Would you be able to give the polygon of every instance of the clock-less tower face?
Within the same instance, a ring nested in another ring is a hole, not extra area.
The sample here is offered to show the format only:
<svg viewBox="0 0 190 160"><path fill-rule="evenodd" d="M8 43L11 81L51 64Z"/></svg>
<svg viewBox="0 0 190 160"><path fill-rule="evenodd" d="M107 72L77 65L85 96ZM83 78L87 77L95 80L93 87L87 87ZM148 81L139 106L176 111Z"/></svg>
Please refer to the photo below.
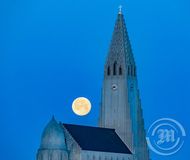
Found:
<svg viewBox="0 0 190 160"><path fill-rule="evenodd" d="M130 119L127 92L127 80L125 75L124 74L125 66L117 59L113 61L118 63L111 63L104 67L108 67L105 69L104 82L103 88L101 112L100 121L100 125L101 127L112 128L116 129L116 131L122 139L124 142L128 142L127 145L131 144L129 136L131 135L130 132Z"/></svg>
<svg viewBox="0 0 190 160"><path fill-rule="evenodd" d="M112 84L111 88L112 88L113 91L117 90L118 87L117 84Z"/></svg>

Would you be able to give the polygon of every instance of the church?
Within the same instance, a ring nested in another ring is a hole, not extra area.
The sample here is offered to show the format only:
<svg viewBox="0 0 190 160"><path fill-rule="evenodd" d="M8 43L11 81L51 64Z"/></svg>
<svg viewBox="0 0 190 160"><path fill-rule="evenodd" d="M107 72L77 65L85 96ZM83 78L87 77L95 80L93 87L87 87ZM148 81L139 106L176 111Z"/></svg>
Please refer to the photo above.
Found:
<svg viewBox="0 0 190 160"><path fill-rule="evenodd" d="M98 127L85 126L70 124L58 123L53 116L45 128L42 134L40 147L38 148L36 159L39 160L149 160L149 153L146 140L146 133L144 127L144 122L140 96L138 86L136 66L125 22L123 13L122 13L121 8L118 13L107 58L104 68L104 77L102 90L102 94Z"/></svg>

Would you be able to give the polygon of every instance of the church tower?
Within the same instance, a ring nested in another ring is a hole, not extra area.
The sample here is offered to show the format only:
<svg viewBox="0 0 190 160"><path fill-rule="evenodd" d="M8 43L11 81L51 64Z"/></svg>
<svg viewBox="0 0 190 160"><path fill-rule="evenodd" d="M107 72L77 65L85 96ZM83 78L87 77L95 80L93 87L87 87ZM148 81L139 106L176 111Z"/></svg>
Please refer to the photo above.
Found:
<svg viewBox="0 0 190 160"><path fill-rule="evenodd" d="M133 153L135 160L149 160L149 156L148 149L146 141L146 135L144 127L144 122L142 112L141 104L138 87L136 69L135 61L133 55L131 46L126 27L124 17L120 8L116 22L109 51L106 62L104 68L104 78L102 91L101 112L100 110L99 126L107 128L114 128L120 137L126 145L130 148Z"/></svg>

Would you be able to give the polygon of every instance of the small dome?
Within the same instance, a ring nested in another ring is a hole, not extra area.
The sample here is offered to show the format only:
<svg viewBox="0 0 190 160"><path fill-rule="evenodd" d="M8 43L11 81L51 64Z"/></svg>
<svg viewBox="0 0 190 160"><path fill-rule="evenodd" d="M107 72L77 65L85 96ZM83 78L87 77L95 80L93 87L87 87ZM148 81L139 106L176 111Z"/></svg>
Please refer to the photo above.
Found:
<svg viewBox="0 0 190 160"><path fill-rule="evenodd" d="M44 130L41 138L41 142L40 149L66 149L65 140L64 132L63 129L60 124L58 124L54 117L53 117L49 123L47 125Z"/></svg>

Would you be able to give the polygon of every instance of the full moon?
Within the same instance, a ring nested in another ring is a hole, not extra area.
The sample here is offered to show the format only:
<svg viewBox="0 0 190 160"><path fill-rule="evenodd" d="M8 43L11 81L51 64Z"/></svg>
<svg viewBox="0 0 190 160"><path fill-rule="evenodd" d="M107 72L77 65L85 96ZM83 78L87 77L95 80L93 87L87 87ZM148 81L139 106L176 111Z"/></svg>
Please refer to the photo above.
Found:
<svg viewBox="0 0 190 160"><path fill-rule="evenodd" d="M72 104L72 109L74 113L80 116L84 116L88 114L90 112L91 108L91 104L89 100L87 98L83 97L79 97L75 99Z"/></svg>

